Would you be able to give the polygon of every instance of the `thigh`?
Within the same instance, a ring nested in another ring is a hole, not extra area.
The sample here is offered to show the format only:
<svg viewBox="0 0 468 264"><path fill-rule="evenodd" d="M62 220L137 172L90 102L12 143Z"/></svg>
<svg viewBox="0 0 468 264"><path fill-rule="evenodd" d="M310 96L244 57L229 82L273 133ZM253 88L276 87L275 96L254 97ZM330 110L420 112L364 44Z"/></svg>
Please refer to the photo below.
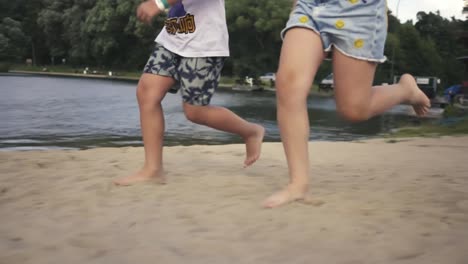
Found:
<svg viewBox="0 0 468 264"><path fill-rule="evenodd" d="M316 74L317 70L326 55L323 50L322 41L319 35L311 29L295 27L290 29L286 32L281 52L278 72L277 75L277 90L278 96L285 96L291 98L292 94L301 98L305 98L308 94Z"/></svg>
<svg viewBox="0 0 468 264"><path fill-rule="evenodd" d="M168 50L158 43L156 43L154 49L145 66L143 71L143 75L152 75L162 77L169 77L175 80L174 84L166 92L177 93L179 87L177 84L177 66L180 62L180 56L177 55ZM150 78L153 79L163 80L167 78L158 78Z"/></svg>
<svg viewBox="0 0 468 264"><path fill-rule="evenodd" d="M334 77L335 97L338 108L349 105L362 104L370 101L374 76L377 65L376 63L357 59L347 56L335 49L333 53L333 67Z"/></svg>
<svg viewBox="0 0 468 264"><path fill-rule="evenodd" d="M169 77L175 77L177 60L177 55L166 49L160 44L156 42L155 47L148 60L143 70L144 73L157 75Z"/></svg>
<svg viewBox="0 0 468 264"><path fill-rule="evenodd" d="M181 94L184 102L193 105L207 105L209 104L214 93L218 86L224 64L226 58L222 57L202 57L198 58L182 58L180 63L177 68L178 78L181 88Z"/></svg>

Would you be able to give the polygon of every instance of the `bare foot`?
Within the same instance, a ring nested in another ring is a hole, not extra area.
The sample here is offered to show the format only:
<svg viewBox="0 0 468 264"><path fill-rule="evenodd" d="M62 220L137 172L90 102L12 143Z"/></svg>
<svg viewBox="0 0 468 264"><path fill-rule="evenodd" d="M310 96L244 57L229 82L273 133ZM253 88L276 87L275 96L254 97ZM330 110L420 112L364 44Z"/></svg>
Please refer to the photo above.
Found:
<svg viewBox="0 0 468 264"><path fill-rule="evenodd" d="M308 203L310 199L307 194L308 190L308 185L301 185L295 186L290 184L282 190L275 193L266 199L263 203L263 207L268 208L273 208L277 207L296 201L302 200Z"/></svg>
<svg viewBox="0 0 468 264"><path fill-rule="evenodd" d="M263 140L265 132L265 130L262 126L258 125L254 125L256 126L256 132L252 135L249 137L245 139L246 149L246 158L244 162L244 168L245 168L251 165L256 161L257 161L260 156L261 152L261 147Z"/></svg>
<svg viewBox="0 0 468 264"><path fill-rule="evenodd" d="M121 178L117 179L113 181L114 184L120 186L128 186L133 185L137 183L150 181L154 181L159 184L165 184L165 179L164 174L162 170L152 170L143 168L143 169L134 174Z"/></svg>
<svg viewBox="0 0 468 264"><path fill-rule="evenodd" d="M431 106L429 98L420 90L413 76L412 76L408 74L403 74L399 82L405 89L411 90L411 94L408 103L412 105L414 110L417 115L421 117L426 115L429 110Z"/></svg>

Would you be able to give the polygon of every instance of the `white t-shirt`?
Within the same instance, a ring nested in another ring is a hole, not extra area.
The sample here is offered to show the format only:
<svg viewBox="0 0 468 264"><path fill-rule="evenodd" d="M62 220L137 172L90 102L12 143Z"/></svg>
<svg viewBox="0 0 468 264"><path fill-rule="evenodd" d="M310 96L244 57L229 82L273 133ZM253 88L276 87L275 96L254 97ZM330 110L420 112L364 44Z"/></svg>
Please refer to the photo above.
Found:
<svg viewBox="0 0 468 264"><path fill-rule="evenodd" d="M183 0L172 6L168 13L164 28L157 37L155 41L159 43L172 52L184 57L229 57L229 38L226 21L225 6L224 0Z"/></svg>

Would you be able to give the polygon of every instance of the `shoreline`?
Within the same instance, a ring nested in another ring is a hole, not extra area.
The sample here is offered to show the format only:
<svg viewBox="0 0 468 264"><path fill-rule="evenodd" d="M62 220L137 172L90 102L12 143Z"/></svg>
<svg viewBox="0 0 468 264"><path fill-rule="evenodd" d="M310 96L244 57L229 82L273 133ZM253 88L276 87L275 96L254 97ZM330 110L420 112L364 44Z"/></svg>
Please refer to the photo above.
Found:
<svg viewBox="0 0 468 264"><path fill-rule="evenodd" d="M390 142L411 139L454 137L458 138L468 136L468 118L463 117L451 118L443 119L437 123L428 123L416 126L403 125L388 132L383 132L378 134L365 136L358 136L351 138L332 139L318 138L311 138L308 142L357 142L373 140L384 140ZM31 151L45 151L61 149L62 150L86 150L104 148L144 147L140 136L124 138L109 138L107 141L103 138L96 138L89 142L82 143L75 137L76 143L64 138L55 140L51 138L43 139L29 138L12 138L0 139L0 152ZM205 140L200 140L186 141L177 143L170 141L165 141L165 147L173 147L182 146L186 147L195 146L217 146L237 144L242 143L239 141ZM281 143L280 139L274 139L268 138L263 143Z"/></svg>
<svg viewBox="0 0 468 264"><path fill-rule="evenodd" d="M128 81L138 81L139 79L138 77L120 76L111 76L105 75L91 74L73 73L51 72L26 71L18 70L11 70L7 72L9 73L16 74L35 75L39 76L58 77L84 78L95 79L113 80Z"/></svg>
<svg viewBox="0 0 468 264"><path fill-rule="evenodd" d="M136 83L139 81L140 77L122 76L113 76L94 74L71 73L59 72L46 72L32 71L14 70L10 70L5 74L23 74L33 76L61 77L72 78L92 79L116 81L122 81ZM219 88L226 89L232 89L233 84L219 84ZM274 89L264 89L270 91L274 91Z"/></svg>
<svg viewBox="0 0 468 264"><path fill-rule="evenodd" d="M439 134L427 132L419 132L417 128L403 127L395 132L372 136L345 140L309 139L308 144L318 143L364 143L374 141L382 141L386 143L394 143L415 140L422 140L426 139L431 140L447 138L462 139L468 137L468 133L461 133L457 134L451 133L443 134ZM114 149L116 150L128 148L144 148L142 141L131 144L125 145L114 144L89 146L62 146L58 144L40 145L22 145L24 144L0 147L0 153L31 152L39 152L72 151L84 151L104 149ZM206 143L200 142L200 143L172 145L174 144L164 145L164 149L181 147L185 148L198 147L208 147L240 145L243 146L244 144L236 142L218 143ZM276 141L265 141L261 144L267 145L272 144L281 144L280 140Z"/></svg>

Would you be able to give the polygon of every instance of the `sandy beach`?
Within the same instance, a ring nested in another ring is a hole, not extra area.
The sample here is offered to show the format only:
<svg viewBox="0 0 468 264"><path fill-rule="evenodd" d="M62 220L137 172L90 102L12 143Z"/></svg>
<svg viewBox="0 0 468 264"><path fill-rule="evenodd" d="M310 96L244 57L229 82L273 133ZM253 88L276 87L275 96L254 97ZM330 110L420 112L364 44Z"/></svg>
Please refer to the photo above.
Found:
<svg viewBox="0 0 468 264"><path fill-rule="evenodd" d="M242 145L170 147L165 149L165 167L168 179L168 185L142 184L130 187L115 187L111 182L114 178L127 175L141 166L143 158L143 148L114 148L77 151L61 150L0 153L0 264L105 263L237 263L307 263L360 264L365 263L468 264L468 136L454 137L338 142L310 142L312 193L316 202L312 205L297 203L271 210L260 208L260 202L287 182L287 170L281 143L264 143L261 159L252 168L242 169L244 150Z"/></svg>

